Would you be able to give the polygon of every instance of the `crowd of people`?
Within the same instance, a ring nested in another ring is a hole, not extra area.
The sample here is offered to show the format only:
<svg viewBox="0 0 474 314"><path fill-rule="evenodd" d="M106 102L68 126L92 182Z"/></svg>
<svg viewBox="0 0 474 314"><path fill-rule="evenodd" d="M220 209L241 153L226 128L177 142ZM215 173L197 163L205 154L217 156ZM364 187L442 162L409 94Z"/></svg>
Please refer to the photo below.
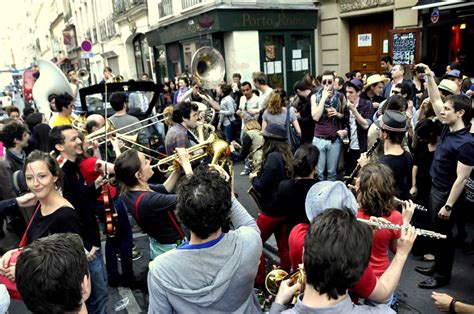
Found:
<svg viewBox="0 0 474 314"><path fill-rule="evenodd" d="M114 92L105 96L113 109L111 117L89 114L84 125L77 123L84 109L77 91L83 87L74 70L67 73L74 92L48 96L53 113L49 118L29 107L21 113L14 105L7 109L8 117L1 121L0 140L4 148L0 162L0 237L10 231L19 240L14 248L3 248L0 264L0 282L8 284L10 296L17 291L30 311L37 313L107 313L109 287L140 288L132 263L142 255L134 246L132 227L135 223L148 237L150 262L148 272L149 313L196 312L260 313L268 298L258 299L257 292L266 288L268 267L262 244L275 235L281 271L305 273L299 281L280 277L278 294L272 300L270 313L344 313L353 312L392 313L398 304L395 291L410 253L432 263L430 267L418 267L414 270L428 277L418 285L424 289L436 289L450 284L456 244L471 254L474 245L467 242L466 221L473 203L474 129L472 121L472 83L468 87L459 64L451 63L444 75L436 75L425 63L410 67L392 63L389 57L382 58L383 73L348 72L343 78L333 71L324 71L318 78L308 75L294 83L292 92L271 86L265 73L255 72L247 82L236 72L229 83L224 82L211 91L184 75L165 82L153 110L148 110L153 95L149 92ZM242 176L247 176L259 213L255 220L234 194L232 162L243 162ZM432 292L436 307L453 312L470 311L474 308L448 295ZM154 170L163 156L174 156L166 177ZM415 227L447 236L443 239L423 238ZM111 68L104 68L104 83L115 82ZM145 113L163 113L164 122L155 117L143 121ZM220 137L225 152L209 149ZM1 306L10 297L0 289ZM147 73L139 80L150 81ZM198 153L209 157L197 158Z"/></svg>

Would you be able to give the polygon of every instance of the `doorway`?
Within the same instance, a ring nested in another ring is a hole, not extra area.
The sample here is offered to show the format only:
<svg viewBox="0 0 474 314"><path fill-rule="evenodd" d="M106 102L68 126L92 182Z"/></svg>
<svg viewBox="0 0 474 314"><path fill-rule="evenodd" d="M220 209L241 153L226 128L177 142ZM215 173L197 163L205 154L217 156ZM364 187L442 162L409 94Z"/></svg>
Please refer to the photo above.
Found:
<svg viewBox="0 0 474 314"><path fill-rule="evenodd" d="M267 76L269 84L272 88L282 88L289 94L293 94L292 87L295 82L302 79L305 74L311 74L315 73L314 62L314 32L308 31L303 31L296 33L288 31L280 32L260 32L260 41L261 69Z"/></svg>
<svg viewBox="0 0 474 314"><path fill-rule="evenodd" d="M358 70L362 72L362 74L370 72L375 74L381 72L380 61L382 56L389 54L388 48L389 30L393 28L393 12L388 13L354 18L349 21L350 29L350 70Z"/></svg>

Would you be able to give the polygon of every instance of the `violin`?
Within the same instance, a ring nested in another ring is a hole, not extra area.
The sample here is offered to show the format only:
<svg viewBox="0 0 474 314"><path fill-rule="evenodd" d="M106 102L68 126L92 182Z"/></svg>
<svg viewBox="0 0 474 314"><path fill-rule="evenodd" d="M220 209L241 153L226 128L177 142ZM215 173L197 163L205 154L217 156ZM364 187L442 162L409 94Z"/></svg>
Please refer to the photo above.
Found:
<svg viewBox="0 0 474 314"><path fill-rule="evenodd" d="M115 209L114 203L110 191L110 182L106 173L104 182L102 184L102 190L101 194L104 205L105 219L105 234L109 237L114 237L117 231L116 224L118 215ZM96 171L102 173L101 165L100 163L96 165Z"/></svg>

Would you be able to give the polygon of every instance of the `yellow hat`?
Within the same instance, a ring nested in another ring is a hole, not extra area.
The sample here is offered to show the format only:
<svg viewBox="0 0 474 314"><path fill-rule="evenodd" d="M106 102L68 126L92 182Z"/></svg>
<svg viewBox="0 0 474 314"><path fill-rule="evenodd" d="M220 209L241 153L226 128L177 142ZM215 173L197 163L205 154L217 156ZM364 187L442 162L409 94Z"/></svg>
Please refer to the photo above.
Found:
<svg viewBox="0 0 474 314"><path fill-rule="evenodd" d="M384 77L378 74L375 74L368 77L365 86L364 84L364 89L365 89L371 85L381 82L382 82L385 84L389 81L391 80L389 79Z"/></svg>

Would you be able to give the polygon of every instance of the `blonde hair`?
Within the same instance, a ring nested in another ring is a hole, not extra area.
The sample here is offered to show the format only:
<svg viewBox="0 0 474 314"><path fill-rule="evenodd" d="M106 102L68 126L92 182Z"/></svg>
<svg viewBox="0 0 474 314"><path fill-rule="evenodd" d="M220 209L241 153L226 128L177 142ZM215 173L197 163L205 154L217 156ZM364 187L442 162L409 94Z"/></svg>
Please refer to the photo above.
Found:
<svg viewBox="0 0 474 314"><path fill-rule="evenodd" d="M270 94L267 105L267 109L266 109L270 114L275 115L282 113L283 109L282 97L282 93L281 90L276 89Z"/></svg>
<svg viewBox="0 0 474 314"><path fill-rule="evenodd" d="M245 125L244 127L245 131L256 130L261 130L261 126L259 122L256 120L249 120Z"/></svg>

